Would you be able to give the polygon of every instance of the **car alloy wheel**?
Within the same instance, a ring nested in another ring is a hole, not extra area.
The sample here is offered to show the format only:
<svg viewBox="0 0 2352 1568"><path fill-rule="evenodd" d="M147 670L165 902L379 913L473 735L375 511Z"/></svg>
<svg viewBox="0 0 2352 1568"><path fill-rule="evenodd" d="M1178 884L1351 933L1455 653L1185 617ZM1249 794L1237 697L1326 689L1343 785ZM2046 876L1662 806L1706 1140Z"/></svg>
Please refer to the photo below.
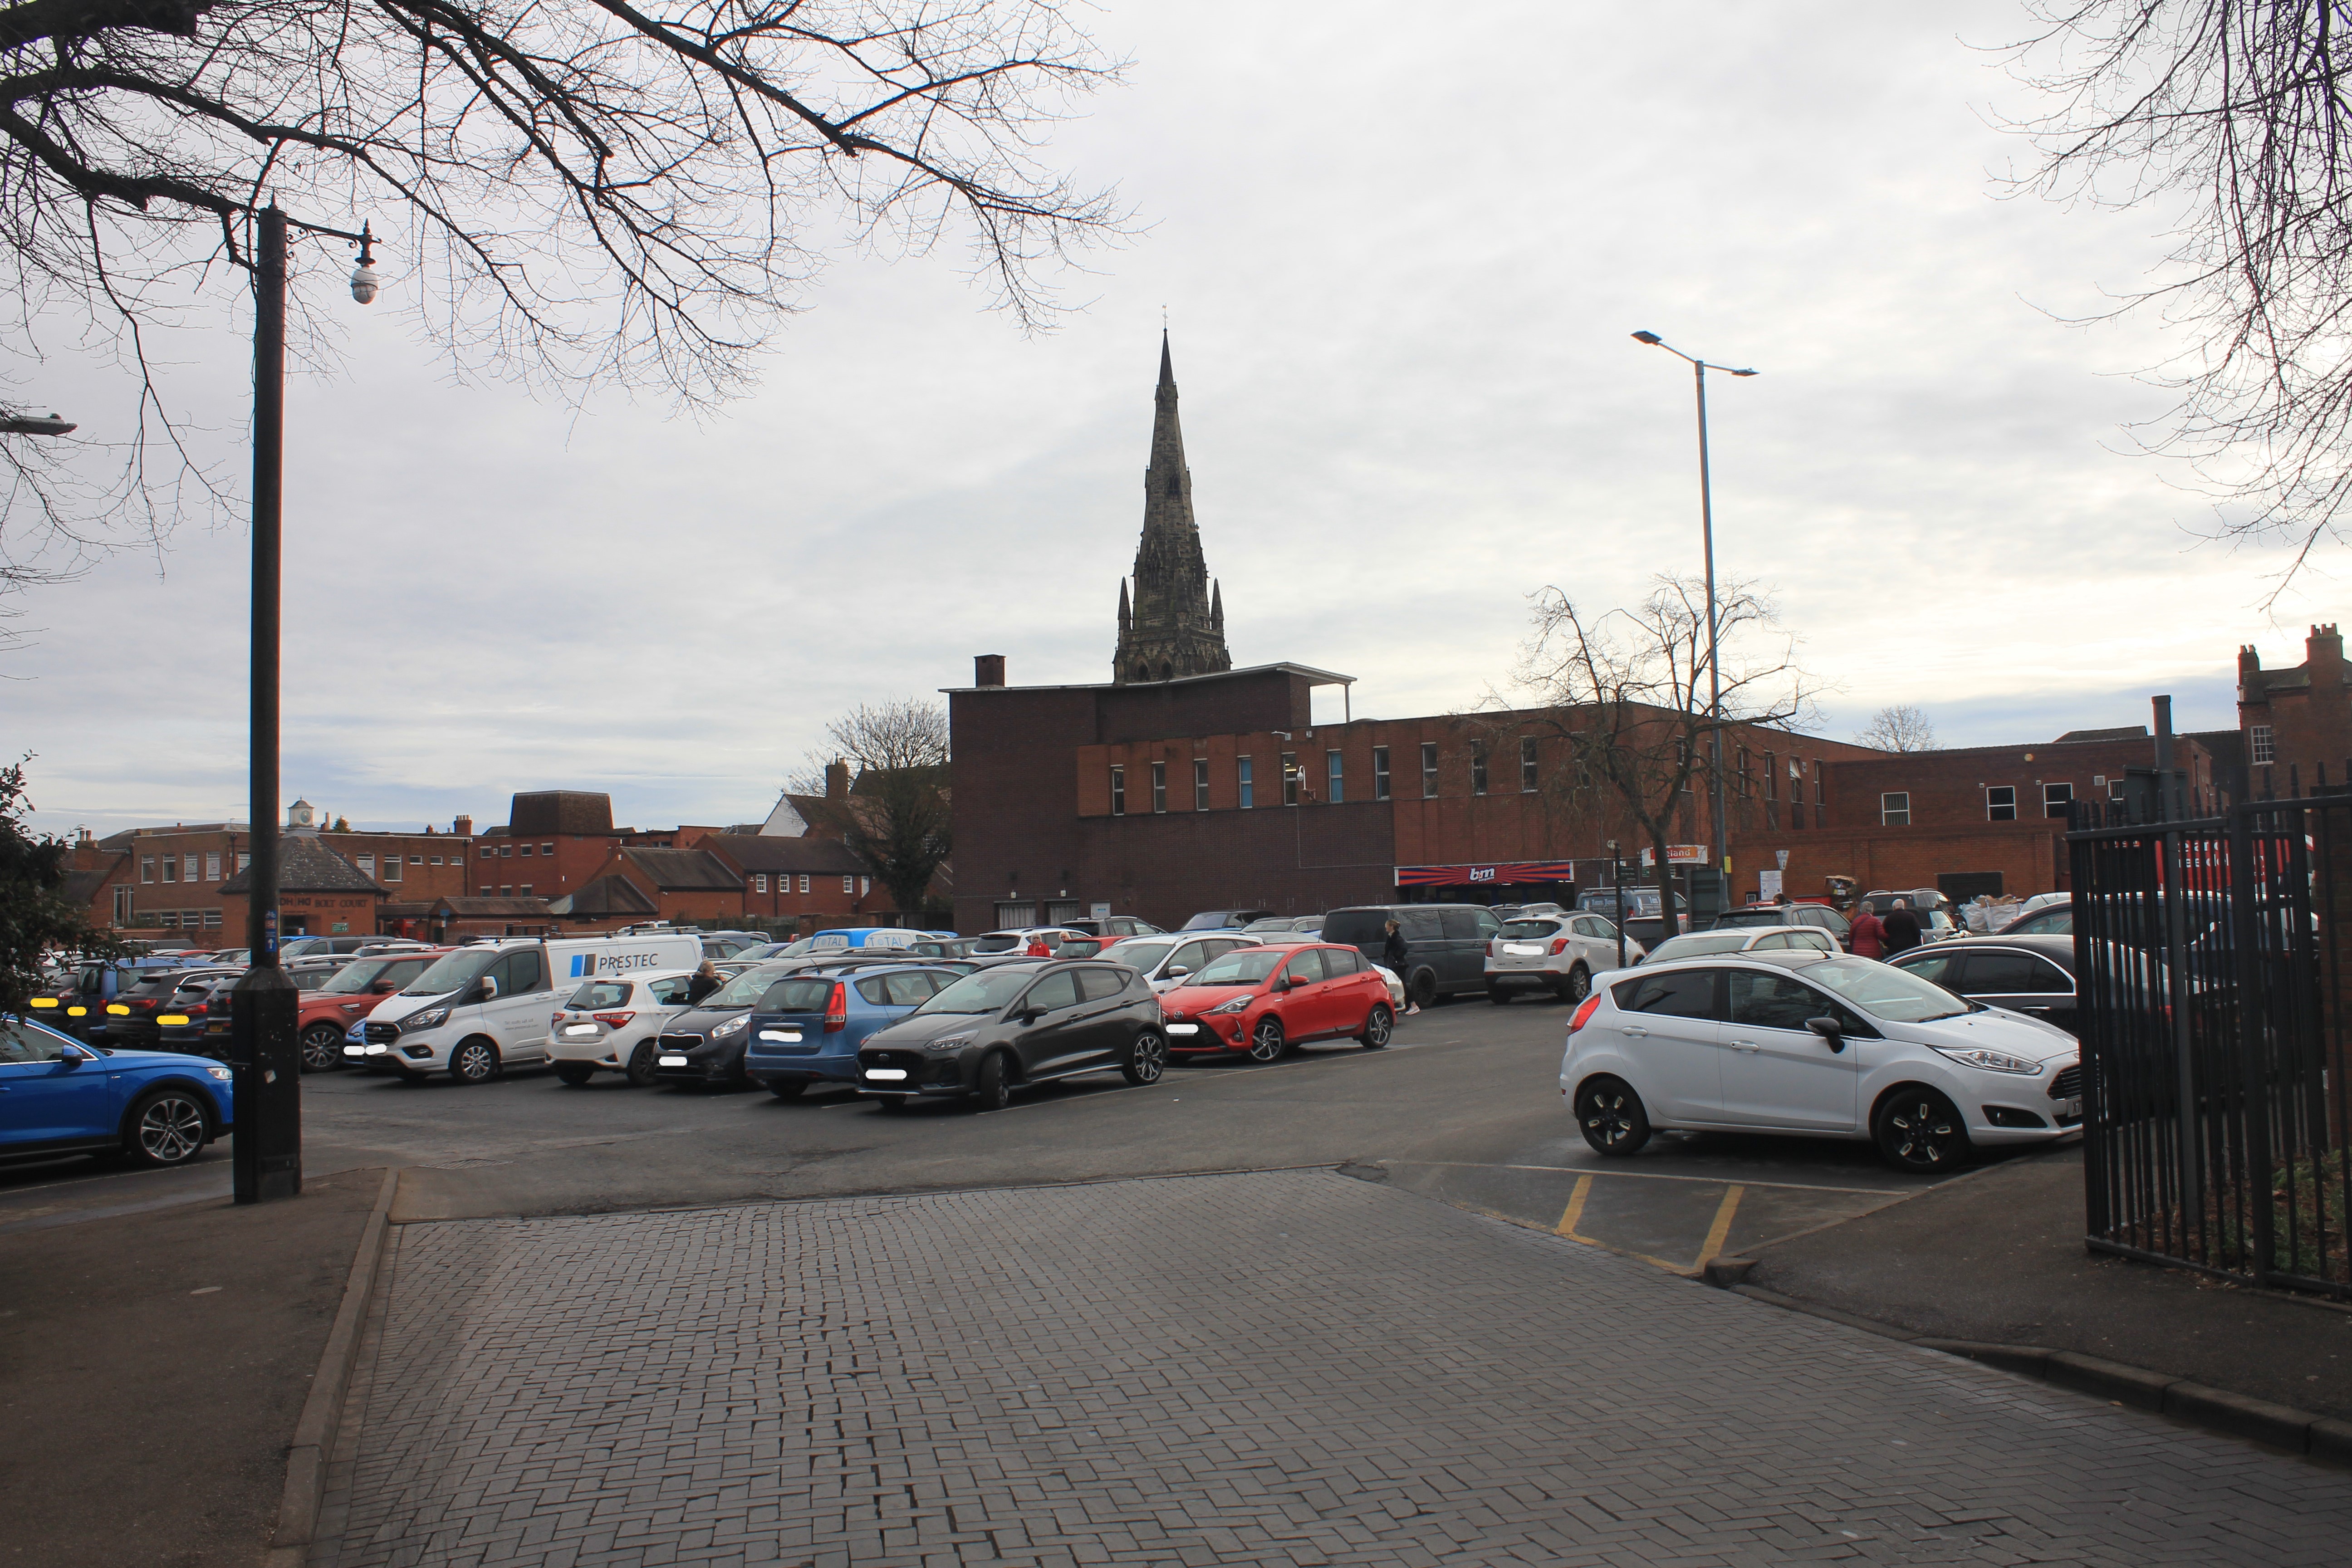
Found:
<svg viewBox="0 0 2352 1568"><path fill-rule="evenodd" d="M1250 1059L1262 1063L1271 1063L1282 1058L1286 1052L1287 1043L1281 1022L1276 1017L1269 1016L1262 1018L1254 1030L1247 1053Z"/></svg>
<svg viewBox="0 0 2352 1568"><path fill-rule="evenodd" d="M307 1073L339 1067L341 1062L342 1032L331 1023L319 1023L303 1031L300 1037L300 1070Z"/></svg>
<svg viewBox="0 0 2352 1568"><path fill-rule="evenodd" d="M658 1080L656 1067L656 1047L655 1041L648 1039L640 1043L632 1053L625 1069L625 1075L630 1086L640 1088L650 1087Z"/></svg>
<svg viewBox="0 0 2352 1568"><path fill-rule="evenodd" d="M482 1039L470 1039L460 1044L452 1054L449 1066L451 1076L458 1082L472 1085L486 1082L497 1074L499 1057L496 1047Z"/></svg>
<svg viewBox="0 0 2352 1568"><path fill-rule="evenodd" d="M147 1098L134 1113L130 1151L140 1163L152 1166L173 1166L192 1161L204 1148L206 1127L205 1110L192 1095L183 1090L166 1089Z"/></svg>
<svg viewBox="0 0 2352 1568"><path fill-rule="evenodd" d="M1369 1013L1364 1030L1357 1037L1360 1045L1366 1049L1382 1049L1389 1044L1392 1035L1394 1018L1392 1011L1385 1005L1376 1003Z"/></svg>
<svg viewBox="0 0 2352 1568"><path fill-rule="evenodd" d="M1591 978L1589 971L1581 963L1572 968L1568 977L1565 991L1565 1000L1579 1005L1589 996L1591 989Z"/></svg>
<svg viewBox="0 0 2352 1568"><path fill-rule="evenodd" d="M1168 1060L1168 1047L1165 1040L1158 1032L1147 1029L1137 1035L1121 1071L1128 1084L1140 1086L1157 1083L1164 1075Z"/></svg>
<svg viewBox="0 0 2352 1568"><path fill-rule="evenodd" d="M1587 1084L1578 1097L1577 1116L1582 1134L1596 1152L1612 1157L1628 1157L1639 1152L1649 1140L1651 1130L1638 1095L1622 1082L1613 1079L1601 1079Z"/></svg>
<svg viewBox="0 0 2352 1568"><path fill-rule="evenodd" d="M1006 1058L1001 1050L990 1054L982 1060L977 1072L973 1095L977 1109L985 1111L1002 1110L1009 1104L1010 1091Z"/></svg>
<svg viewBox="0 0 2352 1568"><path fill-rule="evenodd" d="M1948 1099L1933 1089L1911 1087L1889 1097L1878 1112L1877 1142L1885 1158L1899 1169L1919 1173L1934 1173L1955 1170L1967 1163L1970 1147L1962 1119Z"/></svg>

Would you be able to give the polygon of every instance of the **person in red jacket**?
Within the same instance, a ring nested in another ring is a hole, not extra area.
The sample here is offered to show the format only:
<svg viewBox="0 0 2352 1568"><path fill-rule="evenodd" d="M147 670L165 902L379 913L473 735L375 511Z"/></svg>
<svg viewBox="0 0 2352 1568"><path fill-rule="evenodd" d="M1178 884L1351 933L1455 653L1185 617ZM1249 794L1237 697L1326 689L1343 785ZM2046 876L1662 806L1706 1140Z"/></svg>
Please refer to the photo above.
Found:
<svg viewBox="0 0 2352 1568"><path fill-rule="evenodd" d="M1885 929L1870 902L1864 900L1852 924L1850 935L1853 953L1857 956L1876 959L1883 958L1885 950Z"/></svg>

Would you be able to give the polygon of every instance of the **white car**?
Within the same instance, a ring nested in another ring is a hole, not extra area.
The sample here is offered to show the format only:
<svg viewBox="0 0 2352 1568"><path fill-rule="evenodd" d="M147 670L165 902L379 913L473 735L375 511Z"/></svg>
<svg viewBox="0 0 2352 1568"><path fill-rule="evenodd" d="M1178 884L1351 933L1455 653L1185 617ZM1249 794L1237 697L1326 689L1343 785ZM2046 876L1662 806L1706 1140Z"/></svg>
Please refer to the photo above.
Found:
<svg viewBox="0 0 2352 1568"><path fill-rule="evenodd" d="M2044 1143L2074 1135L2082 1121L2079 1042L2053 1025L1968 1001L1903 970L1868 959L1791 950L1650 963L1600 988L1572 1016L1559 1085L1591 1147L1611 1158L1638 1153L1654 1130L1725 1131L1874 1140L1887 1163L1910 1173L1937 1173L1963 1166L1977 1145Z"/></svg>
<svg viewBox="0 0 2352 1568"><path fill-rule="evenodd" d="M1517 991L1545 990L1560 1000L1580 1003L1591 992L1592 975L1618 968L1618 930L1611 921L1595 913L1560 913L1527 916L1507 921L1489 942L1484 964L1487 994L1497 1005L1507 1004ZM1624 941L1625 963L1641 963L1645 956L1642 944L1628 936Z"/></svg>
<svg viewBox="0 0 2352 1568"><path fill-rule="evenodd" d="M633 1087L648 1087L656 1082L656 1039L668 1020L686 1010L694 970L668 970L630 976L586 980L562 1002L551 1017L549 1054L556 1077L568 1085L586 1084L599 1070L622 1072Z"/></svg>
<svg viewBox="0 0 2352 1568"><path fill-rule="evenodd" d="M1097 941L1091 934L1069 927L1047 926L1002 930L984 933L973 939L972 956L992 956L1018 955L1024 953L1035 939L1042 938L1049 951L1068 941Z"/></svg>
<svg viewBox="0 0 2352 1568"><path fill-rule="evenodd" d="M1258 945L1257 940L1234 931L1214 934L1137 936L1121 940L1105 948L1097 957L1128 966L1140 973L1155 994L1162 994L1182 984L1212 960L1240 947Z"/></svg>
<svg viewBox="0 0 2352 1568"><path fill-rule="evenodd" d="M1763 951L1809 950L1827 954L1842 952L1839 943L1825 931L1809 924L1738 928L1682 934L1664 942L1650 956L1653 962L1664 962L1719 953Z"/></svg>

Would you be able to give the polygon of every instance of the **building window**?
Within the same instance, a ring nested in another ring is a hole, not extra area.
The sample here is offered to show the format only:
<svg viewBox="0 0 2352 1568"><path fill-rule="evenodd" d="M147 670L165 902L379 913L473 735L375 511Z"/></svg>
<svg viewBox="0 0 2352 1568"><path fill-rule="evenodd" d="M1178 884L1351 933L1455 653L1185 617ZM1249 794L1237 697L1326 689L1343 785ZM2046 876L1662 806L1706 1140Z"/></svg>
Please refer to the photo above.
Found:
<svg viewBox="0 0 2352 1568"><path fill-rule="evenodd" d="M204 911L204 928L210 930L216 930L222 928L222 910L215 908Z"/></svg>
<svg viewBox="0 0 2352 1568"><path fill-rule="evenodd" d="M1242 756L1236 759L1237 772L1237 793L1238 807L1242 809L1253 808L1254 803L1253 760L1250 756Z"/></svg>
<svg viewBox="0 0 2352 1568"><path fill-rule="evenodd" d="M375 872L375 857L372 854L356 856L355 860L356 867L362 874L373 878Z"/></svg>
<svg viewBox="0 0 2352 1568"><path fill-rule="evenodd" d="M1165 814L1168 808L1167 773L1165 761L1155 761L1150 765L1152 807L1154 814Z"/></svg>
<svg viewBox="0 0 2352 1568"><path fill-rule="evenodd" d="M1333 804L1344 803L1343 773L1343 751L1335 748L1327 751L1327 801Z"/></svg>
<svg viewBox="0 0 2352 1568"><path fill-rule="evenodd" d="M1471 752L1472 792L1474 795L1485 795L1488 791L1488 762L1486 742L1482 739L1472 742Z"/></svg>
<svg viewBox="0 0 2352 1568"><path fill-rule="evenodd" d="M179 912L175 910L163 910L156 912L159 925L164 929L177 929L179 922Z"/></svg>
<svg viewBox="0 0 2352 1568"><path fill-rule="evenodd" d="M501 858L511 858L513 854L513 846L509 844L499 846L499 853Z"/></svg>
<svg viewBox="0 0 2352 1568"><path fill-rule="evenodd" d="M403 880L404 858L396 853L383 857L383 868L382 879L388 882L398 882Z"/></svg>
<svg viewBox="0 0 2352 1568"><path fill-rule="evenodd" d="M856 891L854 876L845 875L843 879L843 893L847 894L852 894Z"/></svg>
<svg viewBox="0 0 2352 1568"><path fill-rule="evenodd" d="M1520 741L1520 786L1522 793L1536 793L1539 787L1539 763L1538 740L1534 737L1522 737Z"/></svg>
<svg viewBox="0 0 2352 1568"><path fill-rule="evenodd" d="M1910 819L1909 795L1907 792L1882 793L1881 799L1882 826L1908 826Z"/></svg>
<svg viewBox="0 0 2352 1568"><path fill-rule="evenodd" d="M811 876L807 874L801 874L798 879L798 892L804 895L811 891Z"/></svg>
<svg viewBox="0 0 2352 1568"><path fill-rule="evenodd" d="M1279 758L1282 783L1282 796L1284 805L1295 805L1299 803L1300 772L1295 752L1284 752Z"/></svg>
<svg viewBox="0 0 2352 1568"><path fill-rule="evenodd" d="M2254 765L2269 765L2274 763L2274 753L2272 727L2268 725L2255 725L2251 727L2250 734L2252 761Z"/></svg>
<svg viewBox="0 0 2352 1568"><path fill-rule="evenodd" d="M540 848L540 852L542 857L552 856L555 847L554 843L542 843Z"/></svg>
<svg viewBox="0 0 2352 1568"><path fill-rule="evenodd" d="M216 853L207 853L205 857L205 880L210 881L218 881L222 879L221 868L221 856Z"/></svg>
<svg viewBox="0 0 2352 1568"><path fill-rule="evenodd" d="M1193 784L1194 810L1204 811L1210 809L1209 794L1209 759L1197 757L1193 762Z"/></svg>
<svg viewBox="0 0 2352 1568"><path fill-rule="evenodd" d="M528 843L519 846L519 853L525 858L530 857L533 853L533 846Z"/></svg>
<svg viewBox="0 0 2352 1568"><path fill-rule="evenodd" d="M1032 902L998 902L995 907L998 930L1018 930L1036 925L1036 905Z"/></svg>
<svg viewBox="0 0 2352 1568"><path fill-rule="evenodd" d="M132 918L134 896L132 889L129 886L117 884L113 889L114 911L113 923L119 926L129 925Z"/></svg>
<svg viewBox="0 0 2352 1568"><path fill-rule="evenodd" d="M1374 799L1380 801L1389 800L1391 795L1390 749L1384 745L1372 749Z"/></svg>
<svg viewBox="0 0 2352 1568"><path fill-rule="evenodd" d="M1826 773L1826 761L1822 759L1815 759L1813 763L1814 800L1816 806L1825 805Z"/></svg>
<svg viewBox="0 0 2352 1568"><path fill-rule="evenodd" d="M162 865L163 879L163 883L173 883L178 880L179 860L176 855L163 856Z"/></svg>
<svg viewBox="0 0 2352 1568"><path fill-rule="evenodd" d="M444 858L439 855L435 855L430 858L429 863L433 866L440 866L444 864Z"/></svg>
<svg viewBox="0 0 2352 1568"><path fill-rule="evenodd" d="M755 874L753 878L754 891L764 894L769 891L767 874Z"/></svg>
<svg viewBox="0 0 2352 1568"><path fill-rule="evenodd" d="M1114 766L1109 769L1110 795L1110 813L1115 816L1124 816L1126 811L1125 771L1123 766Z"/></svg>
<svg viewBox="0 0 2352 1568"><path fill-rule="evenodd" d="M1764 755L1765 793L1767 801L1777 801L1779 797L1779 784L1776 754L1767 751Z"/></svg>
<svg viewBox="0 0 2352 1568"><path fill-rule="evenodd" d="M1987 820L1995 821L2016 821L2016 786L1988 786L1986 794Z"/></svg>
<svg viewBox="0 0 2352 1568"><path fill-rule="evenodd" d="M236 857L238 871L244 871L249 868L251 858L250 853L241 852Z"/></svg>
<svg viewBox="0 0 2352 1568"><path fill-rule="evenodd" d="M517 897L529 897L532 895L533 884L521 884L517 887Z"/></svg>
<svg viewBox="0 0 2352 1568"><path fill-rule="evenodd" d="M500 886L498 896L506 897L513 896L513 888L509 885Z"/></svg>
<svg viewBox="0 0 2352 1568"><path fill-rule="evenodd" d="M479 854L481 858L494 858L496 852L494 845L484 844L479 847Z"/></svg>
<svg viewBox="0 0 2352 1568"><path fill-rule="evenodd" d="M2066 817L2074 797L2072 782L2043 784L2044 813L2046 817Z"/></svg>
<svg viewBox="0 0 2352 1568"><path fill-rule="evenodd" d="M143 883L152 883L155 879L155 858L151 856L142 857L140 880Z"/></svg>
<svg viewBox="0 0 2352 1568"><path fill-rule="evenodd" d="M1423 792L1424 798L1434 798L1439 795L1438 748L1435 742L1423 742L1420 749Z"/></svg>
<svg viewBox="0 0 2352 1568"><path fill-rule="evenodd" d="M872 881L871 877L860 876L858 879L857 894L862 898L870 892Z"/></svg>
<svg viewBox="0 0 2352 1568"><path fill-rule="evenodd" d="M1743 798L1749 797L1753 792L1753 781L1751 775L1749 753L1748 748L1742 747L1737 751L1737 794Z"/></svg>

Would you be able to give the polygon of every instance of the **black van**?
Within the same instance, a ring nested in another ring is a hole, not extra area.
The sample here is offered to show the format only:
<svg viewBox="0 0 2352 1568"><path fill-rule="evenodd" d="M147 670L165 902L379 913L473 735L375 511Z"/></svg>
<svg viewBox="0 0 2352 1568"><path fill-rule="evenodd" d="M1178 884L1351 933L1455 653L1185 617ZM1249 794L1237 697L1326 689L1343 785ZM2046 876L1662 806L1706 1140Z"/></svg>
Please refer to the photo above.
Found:
<svg viewBox="0 0 2352 1568"><path fill-rule="evenodd" d="M1412 1004L1426 1006L1442 996L1485 993L1485 959L1489 942L1500 934L1500 922L1489 909L1478 905L1409 903L1377 906L1359 906L1331 910L1325 917L1320 938L1325 942L1355 946L1373 962L1384 963L1385 925L1391 920L1398 921L1409 954L1400 977Z"/></svg>

